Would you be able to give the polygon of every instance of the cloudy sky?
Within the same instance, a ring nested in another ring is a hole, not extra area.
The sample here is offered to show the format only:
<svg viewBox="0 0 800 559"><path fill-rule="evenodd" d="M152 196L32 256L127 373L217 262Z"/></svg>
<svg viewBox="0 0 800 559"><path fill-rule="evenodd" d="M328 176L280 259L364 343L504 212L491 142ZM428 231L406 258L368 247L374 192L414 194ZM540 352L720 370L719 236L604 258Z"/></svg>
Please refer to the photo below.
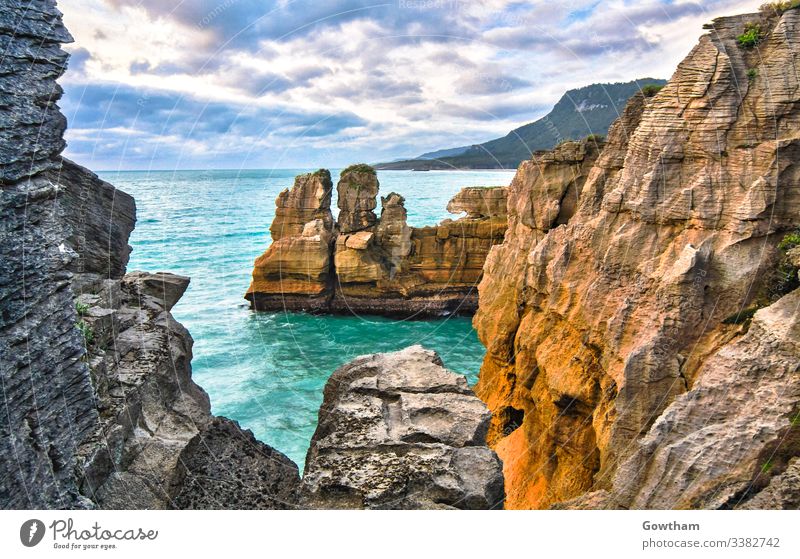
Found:
<svg viewBox="0 0 800 559"><path fill-rule="evenodd" d="M59 7L76 42L65 47L72 55L69 69L61 82L66 92L60 106L70 122L68 156L94 169L158 169L335 167L358 161L373 162L417 155L428 150L484 142L545 114L565 90L597 82L627 81L638 77L668 77L702 32L702 24L718 16L756 10L759 2L735 0L570 0L565 2L494 0L393 0L388 2L347 0L59 0Z"/></svg>

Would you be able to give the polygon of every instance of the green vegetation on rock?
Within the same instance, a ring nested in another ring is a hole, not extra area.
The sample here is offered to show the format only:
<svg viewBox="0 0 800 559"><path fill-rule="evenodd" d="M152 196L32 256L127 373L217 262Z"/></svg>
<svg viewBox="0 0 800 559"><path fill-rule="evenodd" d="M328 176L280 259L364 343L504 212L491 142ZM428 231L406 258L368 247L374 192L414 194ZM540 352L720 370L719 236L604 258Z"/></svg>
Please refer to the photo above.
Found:
<svg viewBox="0 0 800 559"><path fill-rule="evenodd" d="M786 0L782 1L771 2L761 5L760 11L766 13L775 13L780 15L789 10L800 7L800 0Z"/></svg>
<svg viewBox="0 0 800 559"><path fill-rule="evenodd" d="M83 336L84 342L87 346L93 343L94 339L94 331L92 327L88 324L82 320L76 323L76 326Z"/></svg>
<svg viewBox="0 0 800 559"><path fill-rule="evenodd" d="M772 280L768 286L768 296L771 301L775 301L794 290L800 287L800 279L798 275L799 270L788 254L784 254L775 271ZM778 245L778 248L785 253L800 246L800 228L785 235Z"/></svg>
<svg viewBox="0 0 800 559"><path fill-rule="evenodd" d="M357 173L367 173L374 174L376 173L375 169L371 166L363 163L355 164L349 166L342 171L341 174L342 175L352 172Z"/></svg>
<svg viewBox="0 0 800 559"><path fill-rule="evenodd" d="M646 97L652 97L656 95L665 86L656 84L647 84L642 89L642 94Z"/></svg>
<svg viewBox="0 0 800 559"><path fill-rule="evenodd" d="M763 33L760 24L751 22L745 25L745 32L737 37L737 41L742 48L752 48L758 45L763 40Z"/></svg>

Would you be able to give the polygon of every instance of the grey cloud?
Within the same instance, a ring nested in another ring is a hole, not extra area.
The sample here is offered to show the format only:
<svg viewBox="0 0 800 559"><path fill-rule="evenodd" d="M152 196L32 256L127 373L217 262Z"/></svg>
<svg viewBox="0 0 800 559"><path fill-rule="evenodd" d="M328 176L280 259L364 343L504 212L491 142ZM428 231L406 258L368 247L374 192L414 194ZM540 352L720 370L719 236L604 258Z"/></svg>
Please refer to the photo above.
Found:
<svg viewBox="0 0 800 559"><path fill-rule="evenodd" d="M532 85L530 81L521 78L510 74L503 73L494 69L472 72L468 74L460 76L455 82L455 86L458 92L473 95L502 94Z"/></svg>
<svg viewBox="0 0 800 559"><path fill-rule="evenodd" d="M80 48L71 52L68 65L69 72L83 74L85 71L86 62L91 59L91 54L86 48Z"/></svg>

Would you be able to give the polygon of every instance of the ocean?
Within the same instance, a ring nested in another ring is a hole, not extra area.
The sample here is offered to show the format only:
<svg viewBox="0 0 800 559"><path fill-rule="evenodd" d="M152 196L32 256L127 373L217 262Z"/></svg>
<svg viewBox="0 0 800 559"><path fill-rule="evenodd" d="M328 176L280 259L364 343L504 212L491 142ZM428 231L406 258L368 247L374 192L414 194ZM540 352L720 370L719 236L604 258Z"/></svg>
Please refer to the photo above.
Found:
<svg viewBox="0 0 800 559"><path fill-rule="evenodd" d="M292 185L294 176L310 169L284 169L280 170L146 171L102 172L98 175L136 198L138 220L130 242L133 249L128 270L167 271L192 277L190 286L172 314L189 329L194 339L193 379L209 393L213 413L235 419L260 440L286 454L301 467L316 424L324 383L335 369L358 355L397 350L416 343L438 352L449 369L465 375L474 384L484 352L467 317L446 317L434 320L399 320L368 316L315 316L293 313L253 313L243 297L250 280L253 262L270 244L269 227L275 212L274 200L280 191ZM494 171L378 171L381 195L396 191L405 197L410 226L432 225L451 216L445 209L450 198L464 186L508 186L514 172ZM331 169L335 186L340 169Z"/></svg>

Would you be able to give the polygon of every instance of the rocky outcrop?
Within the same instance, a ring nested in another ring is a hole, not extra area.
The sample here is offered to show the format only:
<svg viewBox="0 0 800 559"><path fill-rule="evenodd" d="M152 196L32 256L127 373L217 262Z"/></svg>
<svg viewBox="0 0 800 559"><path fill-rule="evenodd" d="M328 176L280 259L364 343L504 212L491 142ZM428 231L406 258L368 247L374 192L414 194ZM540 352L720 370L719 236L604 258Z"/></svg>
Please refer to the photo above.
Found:
<svg viewBox="0 0 800 559"><path fill-rule="evenodd" d="M82 285L88 285L99 280L120 278L125 272L131 250L128 241L136 223L136 206L133 198L98 177L90 171L63 158L58 171L51 172L51 180L58 185L60 201L59 205L62 212L62 221L70 233L64 244L76 254L68 268L73 274L73 287L80 291Z"/></svg>
<svg viewBox="0 0 800 559"><path fill-rule="evenodd" d="M0 17L0 34L3 56L0 60L0 151L0 183L6 186L25 181L39 173L57 167L56 159L66 146L63 136L67 121L56 105L64 90L55 82L66 69L68 54L61 49L61 44L72 42L72 38L61 21L61 15L52 0L34 0L30 2L5 2Z"/></svg>
<svg viewBox="0 0 800 559"><path fill-rule="evenodd" d="M797 457L800 453L800 374L800 290L796 290L771 306L757 311L746 333L725 345L703 363L690 390L676 398L637 445L634 454L619 467L610 491L586 497L607 507L671 509L726 508L795 508L800 496L800 487L791 483L797 480Z"/></svg>
<svg viewBox="0 0 800 559"><path fill-rule="evenodd" d="M323 215L308 216L297 212L291 218L280 212L270 230L276 229L276 222L290 221L296 224L292 237L273 238L273 244L255 263L252 282L246 296L256 310L294 310L410 316L422 316L474 312L477 306L476 286L481 277L484 262L490 248L502 240L506 226L506 187L465 188L450 202L448 209L454 213L466 212L467 216L455 221L446 220L437 226L418 228L408 226L404 198L395 192L381 198L381 218L374 214L379 186L375 171L367 165L355 165L343 171L337 187L339 214L335 230L326 226L332 221L328 197L319 208ZM305 179L298 177L294 190L306 184ZM286 195L282 193L277 202L279 208L284 202ZM315 218L300 229L302 219Z"/></svg>
<svg viewBox="0 0 800 559"><path fill-rule="evenodd" d="M725 507L749 500L798 451L788 442L797 408L797 294L789 295L753 315L746 310L766 306L777 299L770 285L782 251L775 247L787 231L800 224L800 195L798 191L798 86L795 57L800 39L800 10L791 10L778 17L756 14L719 19L678 68L670 82L655 97L636 96L613 128L600 155L593 154L592 146L568 144L521 165L509 191L509 229L503 244L490 252L480 287L480 309L473 322L487 350L477 390L494 414L489 439L504 463L508 508L546 507L590 493L572 504L579 507ZM759 25L763 33L757 51L745 48L736 40L750 23ZM774 450L782 466L761 470ZM753 394L763 395L763 403L754 403Z"/></svg>
<svg viewBox="0 0 800 559"><path fill-rule="evenodd" d="M76 318L67 268L76 256L64 243L66 236L59 212L61 185L53 180L61 165L58 155L64 147L62 135L66 123L56 104L62 92L55 80L63 73L67 58L59 43L71 40L52 1L28 3L6 2L0 15L0 38L4 55L0 59L0 277L0 386L4 404L0 419L0 506L7 508L83 507L73 474L76 448L84 435L91 430L97 418L88 368L81 360L84 345L79 331L75 328Z"/></svg>
<svg viewBox="0 0 800 559"><path fill-rule="evenodd" d="M503 188L483 187L465 187L447 204L447 211L454 214L465 212L470 219L491 218L507 218L507 189Z"/></svg>
<svg viewBox="0 0 800 559"><path fill-rule="evenodd" d="M339 233L348 234L372 229L377 222L377 217L374 212L379 186L376 171L367 165L353 165L343 170L337 185L337 203L339 210L337 222Z"/></svg>
<svg viewBox="0 0 800 559"><path fill-rule="evenodd" d="M311 508L373 508L388 509L451 508L472 509L503 508L503 483L500 460L484 444L490 416L485 406L469 389L465 378L447 371L436 354L416 345L399 352L361 357L335 371L326 384L318 425L308 453L301 490L301 504Z"/></svg>
<svg viewBox="0 0 800 559"><path fill-rule="evenodd" d="M29 2L7 2L0 14L0 31L4 54L0 62L0 189L0 377L4 407L0 417L0 505L4 508L163 508L180 505L197 507L214 502L219 508L284 507L283 493L258 497L238 491L238 479L257 474L263 482L255 490L282 485L288 499L300 479L286 458L256 442L236 425L211 415L208 397L191 379L191 336L168 312L187 288L190 279L172 274L135 272L124 276L130 250L128 239L136 220L134 199L76 164L61 158L65 120L55 104L62 92L55 81L63 72L67 58L59 43L70 40L52 0ZM241 469L230 472L230 483L222 486L202 481L203 471L213 472L219 461L197 449L197 436L240 462Z"/></svg>
<svg viewBox="0 0 800 559"><path fill-rule="evenodd" d="M297 508L297 490L300 480L297 466L283 454L256 440L250 430L242 430L237 422L224 418L216 417L202 429L183 450L178 459L178 468L172 482L173 506L180 509L220 509L224 508L281 510Z"/></svg>
<svg viewBox="0 0 800 559"><path fill-rule="evenodd" d="M256 260L253 273L253 279L246 296L255 308L266 310L298 309L311 310L326 306L332 283L332 244L334 240L334 222L330 209L332 184L328 170L320 170L316 172L296 177L294 186L281 192L276 201L276 216L270 228L273 243L265 253Z"/></svg>
<svg viewBox="0 0 800 559"><path fill-rule="evenodd" d="M100 418L93 433L82 441L77 471L81 472L79 489L100 508L123 509L142 509L165 508L169 501L169 482L176 466L178 454L210 419L210 404L207 394L191 381L190 365L192 340L189 334L166 310L167 303L139 288L156 279L140 272L119 280L106 280L76 299L86 339L87 352ZM172 276L169 281L182 284L181 295L189 283L189 278Z"/></svg>

